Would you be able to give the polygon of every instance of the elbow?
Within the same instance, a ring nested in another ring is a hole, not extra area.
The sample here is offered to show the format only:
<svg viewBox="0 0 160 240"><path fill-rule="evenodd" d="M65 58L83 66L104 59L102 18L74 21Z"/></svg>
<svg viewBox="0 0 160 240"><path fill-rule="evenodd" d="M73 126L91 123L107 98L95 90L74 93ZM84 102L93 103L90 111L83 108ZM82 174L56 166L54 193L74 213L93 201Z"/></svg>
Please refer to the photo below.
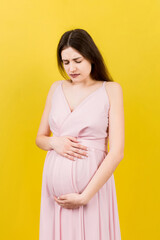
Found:
<svg viewBox="0 0 160 240"><path fill-rule="evenodd" d="M113 156L114 156L114 158L118 163L122 161L124 157L124 151L111 151Z"/></svg>
<svg viewBox="0 0 160 240"><path fill-rule="evenodd" d="M119 154L119 162L123 160L124 156L124 149L122 149L120 150L118 156Z"/></svg>
<svg viewBox="0 0 160 240"><path fill-rule="evenodd" d="M124 156L124 152L121 152L119 155L119 162L121 162L123 160Z"/></svg>
<svg viewBox="0 0 160 240"><path fill-rule="evenodd" d="M123 150L119 150L119 152L118 150L116 155L117 157L117 161L120 162L123 160L124 156L124 151Z"/></svg>
<svg viewBox="0 0 160 240"><path fill-rule="evenodd" d="M35 140L35 145L38 146L37 143L37 137Z"/></svg>
<svg viewBox="0 0 160 240"><path fill-rule="evenodd" d="M36 137L35 142L36 146L38 146L39 148L38 141L38 137Z"/></svg>

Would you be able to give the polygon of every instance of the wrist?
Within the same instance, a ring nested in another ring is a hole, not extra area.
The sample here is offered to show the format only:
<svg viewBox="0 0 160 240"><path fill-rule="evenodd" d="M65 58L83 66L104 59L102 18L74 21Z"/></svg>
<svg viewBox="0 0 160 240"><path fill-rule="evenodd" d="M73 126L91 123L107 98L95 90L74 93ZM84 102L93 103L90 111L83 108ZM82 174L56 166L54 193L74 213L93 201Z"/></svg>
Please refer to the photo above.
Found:
<svg viewBox="0 0 160 240"><path fill-rule="evenodd" d="M89 201L89 199L87 195L83 192L81 194L81 201L82 205L86 205Z"/></svg>
<svg viewBox="0 0 160 240"><path fill-rule="evenodd" d="M56 148L55 147L56 138L58 137L55 136L54 136L50 137L50 139L49 144L52 149Z"/></svg>

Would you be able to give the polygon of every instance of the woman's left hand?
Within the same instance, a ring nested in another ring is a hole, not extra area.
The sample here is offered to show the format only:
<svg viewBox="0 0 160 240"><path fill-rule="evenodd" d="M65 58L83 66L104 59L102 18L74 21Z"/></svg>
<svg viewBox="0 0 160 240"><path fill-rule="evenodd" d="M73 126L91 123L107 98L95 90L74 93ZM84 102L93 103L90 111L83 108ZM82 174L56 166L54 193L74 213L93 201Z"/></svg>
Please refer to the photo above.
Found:
<svg viewBox="0 0 160 240"><path fill-rule="evenodd" d="M55 196L54 197L55 201L61 206L65 208L71 209L78 208L81 206L86 204L86 203L83 198L82 194L74 193L69 193L71 194L67 194L59 196L59 198Z"/></svg>

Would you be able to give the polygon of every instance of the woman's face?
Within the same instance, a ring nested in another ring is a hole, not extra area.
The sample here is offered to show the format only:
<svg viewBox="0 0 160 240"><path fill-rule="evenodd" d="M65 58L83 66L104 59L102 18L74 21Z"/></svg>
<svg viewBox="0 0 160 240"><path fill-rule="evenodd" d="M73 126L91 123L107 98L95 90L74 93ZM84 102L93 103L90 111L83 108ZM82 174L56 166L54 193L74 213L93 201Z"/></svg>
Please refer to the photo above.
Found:
<svg viewBox="0 0 160 240"><path fill-rule="evenodd" d="M80 82L86 80L91 79L90 75L91 69L91 65L90 61L89 61L82 56L77 50L71 47L65 48L67 49L62 50L61 55L63 63L64 68L67 74L71 79L73 81Z"/></svg>

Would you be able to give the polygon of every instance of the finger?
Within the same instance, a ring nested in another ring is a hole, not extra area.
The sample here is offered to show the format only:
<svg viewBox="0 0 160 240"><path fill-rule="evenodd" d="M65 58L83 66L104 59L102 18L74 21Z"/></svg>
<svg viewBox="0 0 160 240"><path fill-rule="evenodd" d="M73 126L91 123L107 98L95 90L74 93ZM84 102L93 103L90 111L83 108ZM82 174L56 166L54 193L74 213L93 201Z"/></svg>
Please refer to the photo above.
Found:
<svg viewBox="0 0 160 240"><path fill-rule="evenodd" d="M63 201L67 199L65 196L61 197L63 196L58 196L57 199L57 201Z"/></svg>
<svg viewBox="0 0 160 240"><path fill-rule="evenodd" d="M73 209L81 207L78 205L68 204L64 204L60 203L59 205L64 208L69 209Z"/></svg>
<svg viewBox="0 0 160 240"><path fill-rule="evenodd" d="M68 155L68 150L67 152L63 154L63 156L73 161L77 160L74 158L76 157L74 157L69 154Z"/></svg>
<svg viewBox="0 0 160 240"><path fill-rule="evenodd" d="M75 158L81 158L79 159L86 158L87 154L82 152L82 154L79 153L79 154L75 152L71 151L68 153ZM74 149L74 151L75 151L75 150ZM81 151L82 151L82 150L81 149Z"/></svg>
<svg viewBox="0 0 160 240"><path fill-rule="evenodd" d="M61 204L59 205L65 208L72 209L77 207L77 206L70 204Z"/></svg>
<svg viewBox="0 0 160 240"><path fill-rule="evenodd" d="M69 136L67 137L72 141L77 143L78 141L75 137Z"/></svg>
<svg viewBox="0 0 160 240"><path fill-rule="evenodd" d="M60 204L64 204L68 203L68 200L62 200L55 198L55 201Z"/></svg>
<svg viewBox="0 0 160 240"><path fill-rule="evenodd" d="M58 200L56 201L61 200L66 200L67 198L68 197L64 195L60 196L55 196L54 194L54 199Z"/></svg>
<svg viewBox="0 0 160 240"><path fill-rule="evenodd" d="M67 206L62 204L63 205L59 205L62 207L68 209L72 209L73 207L72 206L68 206L67 204Z"/></svg>
<svg viewBox="0 0 160 240"><path fill-rule="evenodd" d="M58 200L67 200L67 195L68 194L59 196Z"/></svg>
<svg viewBox="0 0 160 240"><path fill-rule="evenodd" d="M77 160L75 158L79 157L79 154L77 154L72 151L67 151L68 156L69 156L74 159Z"/></svg>
<svg viewBox="0 0 160 240"><path fill-rule="evenodd" d="M74 156L77 157L89 156L88 155L88 151L84 151L84 150L72 147L71 149L73 153L74 151Z"/></svg>
<svg viewBox="0 0 160 240"><path fill-rule="evenodd" d="M57 204L62 205L60 206L65 205L66 205L66 203L62 201L56 200L55 200Z"/></svg>
<svg viewBox="0 0 160 240"><path fill-rule="evenodd" d="M66 200L59 200L58 198L57 202L63 204L69 202Z"/></svg>
<svg viewBox="0 0 160 240"><path fill-rule="evenodd" d="M57 202L57 204L63 207L67 206L66 205L66 204L65 200L59 200L55 195L54 198L55 202Z"/></svg>
<svg viewBox="0 0 160 240"><path fill-rule="evenodd" d="M70 145L76 148L79 148L83 150L88 150L87 146L81 145L80 143L76 144L78 143L73 143Z"/></svg>

